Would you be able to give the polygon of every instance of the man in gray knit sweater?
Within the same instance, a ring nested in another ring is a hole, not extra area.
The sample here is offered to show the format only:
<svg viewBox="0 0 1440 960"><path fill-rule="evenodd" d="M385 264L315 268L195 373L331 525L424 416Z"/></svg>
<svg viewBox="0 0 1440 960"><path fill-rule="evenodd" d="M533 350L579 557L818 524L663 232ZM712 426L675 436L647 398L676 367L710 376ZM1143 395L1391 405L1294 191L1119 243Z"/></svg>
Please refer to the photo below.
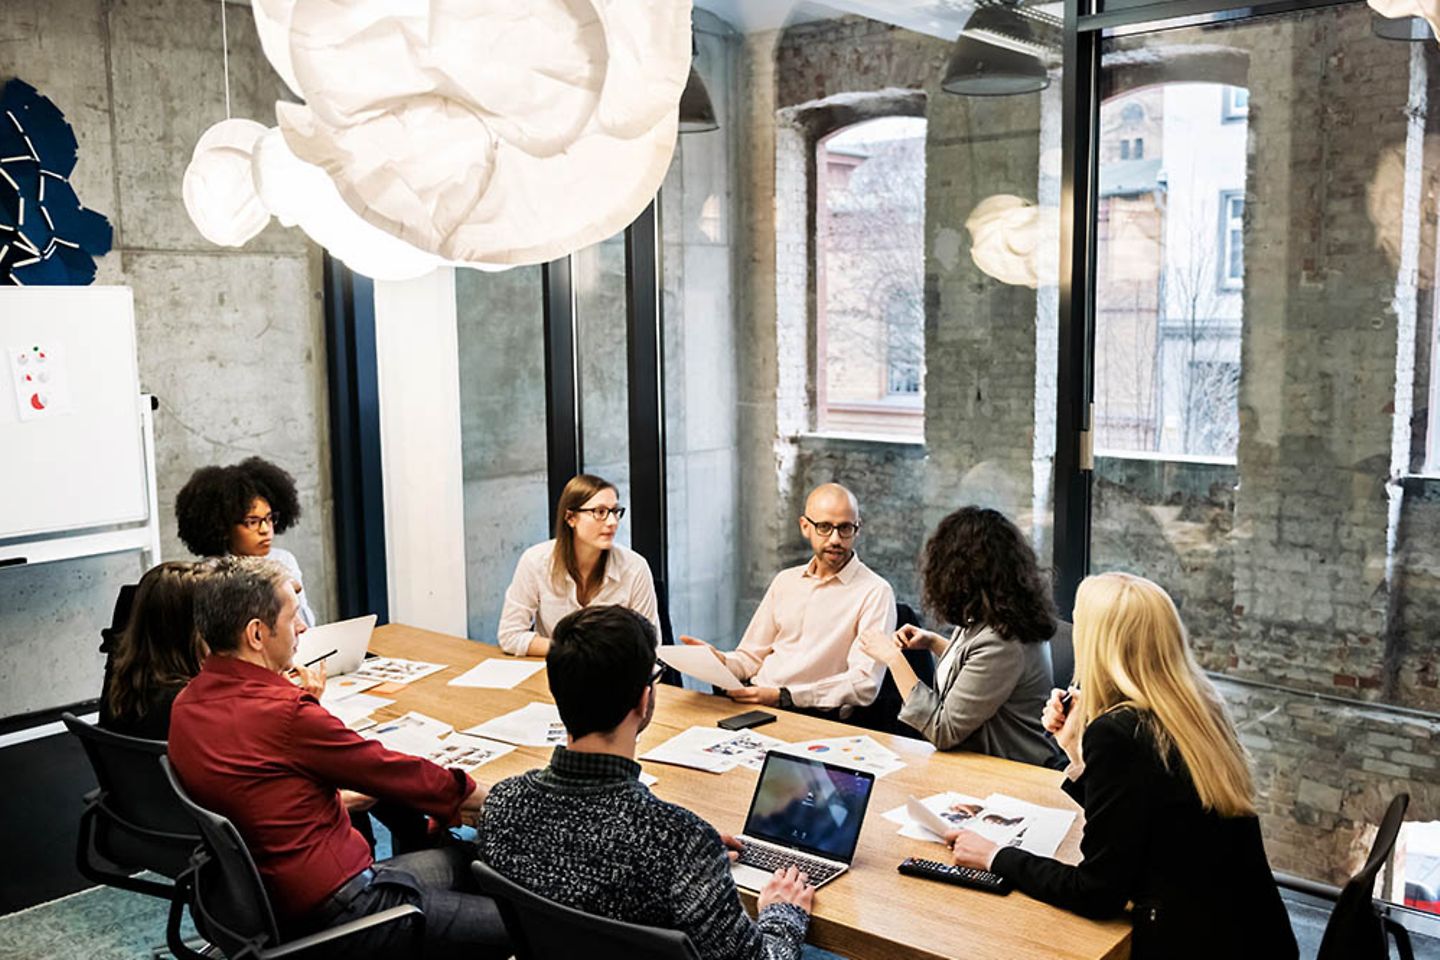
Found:
<svg viewBox="0 0 1440 960"><path fill-rule="evenodd" d="M619 606L587 607L563 619L555 629L546 663L550 688L570 738L569 746L556 748L549 767L499 782L490 790L479 829L478 856L509 879L552 900L586 912L638 924L685 931L704 960L794 960L801 955L814 889L795 869L775 875L760 894L758 922L751 922L738 899L726 847L737 845L692 812L657 798L639 781L640 765L634 760L637 738L653 716L657 670L653 627L643 617Z"/></svg>

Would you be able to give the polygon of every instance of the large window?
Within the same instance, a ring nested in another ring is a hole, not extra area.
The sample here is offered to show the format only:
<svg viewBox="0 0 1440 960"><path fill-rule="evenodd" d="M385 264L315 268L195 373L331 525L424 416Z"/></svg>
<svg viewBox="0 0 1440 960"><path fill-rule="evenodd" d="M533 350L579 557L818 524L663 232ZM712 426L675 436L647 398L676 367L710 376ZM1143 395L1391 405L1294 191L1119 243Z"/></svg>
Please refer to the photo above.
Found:
<svg viewBox="0 0 1440 960"><path fill-rule="evenodd" d="M1240 87L1211 83L1170 82L1123 89L1101 106L1096 355L1097 446L1103 453L1233 459L1238 441L1238 388L1241 371L1240 339L1244 280L1243 243L1247 127L1227 114ZM1148 139L1148 154L1134 147Z"/></svg>
<svg viewBox="0 0 1440 960"><path fill-rule="evenodd" d="M817 428L823 432L864 434L916 439L923 438L925 151L926 120L918 117L884 117L852 124L820 140L816 159L817 359Z"/></svg>

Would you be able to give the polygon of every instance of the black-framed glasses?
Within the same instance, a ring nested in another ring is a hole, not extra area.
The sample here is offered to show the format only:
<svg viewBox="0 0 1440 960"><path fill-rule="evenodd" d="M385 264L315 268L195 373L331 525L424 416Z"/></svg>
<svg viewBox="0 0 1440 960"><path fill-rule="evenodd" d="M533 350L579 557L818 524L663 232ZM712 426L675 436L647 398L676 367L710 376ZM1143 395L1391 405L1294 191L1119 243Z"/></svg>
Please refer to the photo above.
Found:
<svg viewBox="0 0 1440 960"><path fill-rule="evenodd" d="M665 666L664 662L657 661L655 668L648 680L647 685L652 686L658 682L664 676Z"/></svg>
<svg viewBox="0 0 1440 960"><path fill-rule="evenodd" d="M838 532L841 538L847 540L852 539L858 532L861 526L860 522L844 522L837 524L826 522L818 522L802 514L802 518L806 520L821 537L828 537L833 533Z"/></svg>
<svg viewBox="0 0 1440 960"><path fill-rule="evenodd" d="M571 513L588 513L597 521L602 523L607 521L612 513L617 521L623 518L627 508L620 506L615 507L598 506L594 507L587 507L575 508Z"/></svg>
<svg viewBox="0 0 1440 960"><path fill-rule="evenodd" d="M273 512L263 516L247 516L240 521L240 525L251 531L257 531L263 526L268 526L273 532L276 524L276 517Z"/></svg>

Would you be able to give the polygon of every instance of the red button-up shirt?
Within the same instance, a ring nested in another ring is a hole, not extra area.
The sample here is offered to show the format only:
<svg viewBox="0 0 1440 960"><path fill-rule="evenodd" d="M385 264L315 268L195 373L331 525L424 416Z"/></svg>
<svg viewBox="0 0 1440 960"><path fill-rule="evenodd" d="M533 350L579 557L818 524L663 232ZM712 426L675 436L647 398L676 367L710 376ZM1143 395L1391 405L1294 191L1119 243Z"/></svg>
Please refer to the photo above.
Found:
<svg viewBox="0 0 1440 960"><path fill-rule="evenodd" d="M337 790L345 788L406 804L445 823L454 823L461 803L475 784L462 770L448 770L421 758L394 752L353 732L289 680L273 671L230 657L211 655L173 704L167 752L182 783L197 803L231 820L244 838L279 915L288 920L301 919L321 904L345 882L371 865L372 857L366 842L352 826Z"/></svg>

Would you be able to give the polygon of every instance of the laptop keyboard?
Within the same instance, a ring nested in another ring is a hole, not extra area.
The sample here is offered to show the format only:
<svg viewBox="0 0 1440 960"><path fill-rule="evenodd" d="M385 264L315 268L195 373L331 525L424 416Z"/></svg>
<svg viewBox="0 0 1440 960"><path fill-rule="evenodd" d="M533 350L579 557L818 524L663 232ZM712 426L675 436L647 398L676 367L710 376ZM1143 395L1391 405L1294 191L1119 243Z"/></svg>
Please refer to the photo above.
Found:
<svg viewBox="0 0 1440 960"><path fill-rule="evenodd" d="M845 871L843 866L816 859L794 851L761 846L752 842L746 842L739 857L739 863L770 872L794 866L807 875L811 885L818 885Z"/></svg>

